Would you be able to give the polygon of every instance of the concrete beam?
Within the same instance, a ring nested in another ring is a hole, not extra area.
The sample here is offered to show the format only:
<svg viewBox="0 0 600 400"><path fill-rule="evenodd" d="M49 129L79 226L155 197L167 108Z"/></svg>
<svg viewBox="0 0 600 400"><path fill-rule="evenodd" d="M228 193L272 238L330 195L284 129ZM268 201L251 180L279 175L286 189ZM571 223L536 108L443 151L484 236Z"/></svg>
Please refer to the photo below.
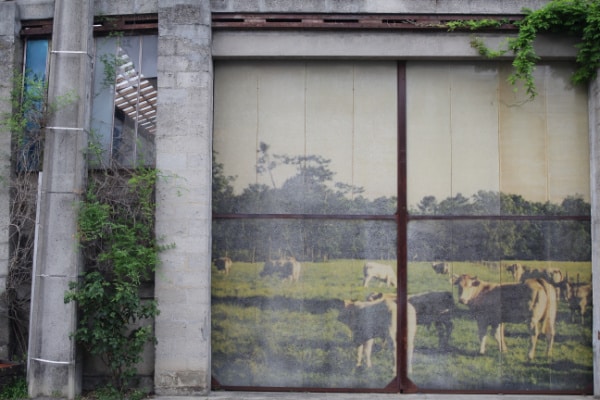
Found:
<svg viewBox="0 0 600 400"><path fill-rule="evenodd" d="M436 32L414 31L298 31L276 31L262 30L248 31L218 30L213 33L213 55L214 59L231 58L288 58L295 59L318 58L387 59L418 60L429 59L444 60L483 59L470 44L473 34L460 32L450 34L444 31ZM545 60L573 59L576 53L573 40L566 37L540 36L536 43L536 53ZM479 34L490 48L496 49L501 47L507 36L502 34ZM510 53L500 59L510 59Z"/></svg>
<svg viewBox="0 0 600 400"><path fill-rule="evenodd" d="M283 13L294 12L317 13L334 11L340 13L418 13L463 14L467 13L478 14L520 14L523 8L539 9L550 0L514 0L492 1L470 0L338 0L279 0L275 1L269 0L210 0L213 12L279 12Z"/></svg>
<svg viewBox="0 0 600 400"><path fill-rule="evenodd" d="M87 169L84 156L89 129L91 96L91 65L93 50L92 24L93 18L93 0L74 1L56 0L48 82L48 103L53 104L66 103L50 116L45 132L44 160L39 205L37 245L33 273L28 364L28 389L30 397L57 396L73 399L80 393L81 381L80 365L77 361L76 346L70 335L76 327L77 315L75 303L64 304L64 294L70 282L77 280L82 269L82 262L77 243L77 205L85 188Z"/></svg>

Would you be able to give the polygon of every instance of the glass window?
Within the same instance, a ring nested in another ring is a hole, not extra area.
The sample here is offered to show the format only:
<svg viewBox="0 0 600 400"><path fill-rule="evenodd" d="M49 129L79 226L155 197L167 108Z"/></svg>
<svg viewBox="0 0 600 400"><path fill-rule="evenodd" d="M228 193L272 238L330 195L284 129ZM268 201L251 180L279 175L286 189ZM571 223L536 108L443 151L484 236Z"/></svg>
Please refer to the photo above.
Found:
<svg viewBox="0 0 600 400"><path fill-rule="evenodd" d="M47 93L47 76L49 44L49 39L30 39L26 41L23 80L23 90L20 105L20 114L24 120L23 128L15 133L19 150L17 164L17 171L35 171L41 169L41 156L43 149L43 130L45 115L45 104Z"/></svg>
<svg viewBox="0 0 600 400"><path fill-rule="evenodd" d="M96 54L94 76L94 92L92 126L92 139L96 146L89 162L94 166L113 165L121 166L154 165L154 138L156 126L157 78L157 35L145 35L143 36L111 36L96 39Z"/></svg>

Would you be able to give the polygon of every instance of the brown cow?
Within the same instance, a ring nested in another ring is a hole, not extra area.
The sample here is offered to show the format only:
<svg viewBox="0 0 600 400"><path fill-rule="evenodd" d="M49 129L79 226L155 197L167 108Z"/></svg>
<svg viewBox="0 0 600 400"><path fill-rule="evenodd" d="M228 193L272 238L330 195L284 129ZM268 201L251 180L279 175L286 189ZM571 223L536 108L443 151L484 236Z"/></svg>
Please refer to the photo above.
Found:
<svg viewBox="0 0 600 400"><path fill-rule="evenodd" d="M285 281L288 280L291 282L298 282L300 278L301 264L292 255L274 260L269 260L264 264L263 269L260 273L261 277L269 276L273 275L278 277Z"/></svg>
<svg viewBox="0 0 600 400"><path fill-rule="evenodd" d="M439 348L444 349L448 347L448 343L453 329L453 324L452 319L455 305L452 293L448 291L441 291L437 292L428 292L412 295L408 297L408 302L414 306L416 312L417 324L429 326L434 325L437 331L438 337Z"/></svg>
<svg viewBox="0 0 600 400"><path fill-rule="evenodd" d="M449 264L445 262L436 262L432 263L432 265L433 270L438 274L445 274L445 275L449 274Z"/></svg>
<svg viewBox="0 0 600 400"><path fill-rule="evenodd" d="M353 342L357 347L357 367L362 366L363 356L368 369L372 367L371 356L372 348L375 338L382 338L385 342L389 340L392 345L393 357L393 375L397 374L397 343L396 339L397 325L397 304L395 295L372 294L364 301L358 301L344 300L344 307L340 312L338 319L350 328ZM416 314L413 305L407 304L407 372L412 373L412 358L414 347L414 339L416 331Z"/></svg>
<svg viewBox="0 0 600 400"><path fill-rule="evenodd" d="M566 276L564 279L563 276L562 271L558 268L534 269L530 269L526 267L523 267L523 272L519 280L522 284L526 279L543 279L555 287L556 292L558 301L561 297L561 289L565 286L566 280Z"/></svg>
<svg viewBox="0 0 600 400"><path fill-rule="evenodd" d="M225 257L221 257L216 259L214 262L216 267L218 271L227 275L229 274L232 264L232 259L226 256Z"/></svg>
<svg viewBox="0 0 600 400"><path fill-rule="evenodd" d="M514 281L519 283L524 272L524 267L519 263L515 263L506 267L507 271L512 275Z"/></svg>
<svg viewBox="0 0 600 400"><path fill-rule="evenodd" d="M468 305L470 310L477 321L480 344L480 354L485 354L485 345L488 326L491 326L499 346L499 350L504 353L507 349L504 337L504 322L517 323L528 322L531 338L531 347L528 354L529 359L534 359L537 341L540 332L545 333L547 340L547 355L551 356L555 333L555 323L557 310L556 289L544 279L529 279L522 283L499 284L481 281L476 277L461 275L455 279L454 284L458 286L459 302Z"/></svg>
<svg viewBox="0 0 600 400"><path fill-rule="evenodd" d="M584 324L584 319L587 308L592 305L592 287L590 283L566 282L565 296L567 300L571 314L571 322L575 322L577 314L580 314L580 318L581 324Z"/></svg>

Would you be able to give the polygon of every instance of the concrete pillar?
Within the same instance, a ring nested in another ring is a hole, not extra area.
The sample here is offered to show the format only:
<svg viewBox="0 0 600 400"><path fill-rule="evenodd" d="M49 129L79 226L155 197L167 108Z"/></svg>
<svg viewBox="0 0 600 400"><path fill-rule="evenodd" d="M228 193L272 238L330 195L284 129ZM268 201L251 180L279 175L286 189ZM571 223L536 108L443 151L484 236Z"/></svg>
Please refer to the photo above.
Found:
<svg viewBox="0 0 600 400"><path fill-rule="evenodd" d="M590 180L591 202L591 214L592 258L593 312L593 331L592 335L594 366L594 393L595 397L600 396L600 301L600 252L600 78L597 77L589 86L589 98L588 103L589 121L590 143ZM600 77L600 69L598 73Z"/></svg>
<svg viewBox="0 0 600 400"><path fill-rule="evenodd" d="M76 239L77 205L85 188L86 166L84 155L89 127L91 72L93 45L92 39L93 0L55 0L55 6L49 74L48 100L50 104L64 104L53 113L47 124L39 205L37 245L32 286L31 317L28 362L28 375L29 393L30 397L53 396L73 398L80 392L81 376L76 360L76 347L70 336L76 326L76 309L74 303L64 304L64 294L70 282L78 278L81 269L81 258Z"/></svg>
<svg viewBox="0 0 600 400"><path fill-rule="evenodd" d="M11 104L7 100L11 98L11 94L14 72L19 64L17 60L18 49L17 40L19 27L18 18L18 9L15 2L1 2L0 7L0 100L0 118L11 113ZM9 228L4 228L0 232L0 359L9 360L10 326L8 316L8 311L4 296L9 266ZM0 160L0 177L10 177L10 163L11 133L3 127L0 136ZM8 186L4 183L0 188L0 226L5 227L9 226L10 195Z"/></svg>
<svg viewBox="0 0 600 400"><path fill-rule="evenodd" d="M186 395L207 393L210 389L211 378L210 335L210 257L211 235L211 167L212 99L211 13L209 0L159 0L158 92L156 152L158 169L170 178L158 180L157 189L156 234L168 243L175 243L175 248L162 253L155 281L155 289L160 313L155 322L157 339L155 367L155 392L160 395Z"/></svg>

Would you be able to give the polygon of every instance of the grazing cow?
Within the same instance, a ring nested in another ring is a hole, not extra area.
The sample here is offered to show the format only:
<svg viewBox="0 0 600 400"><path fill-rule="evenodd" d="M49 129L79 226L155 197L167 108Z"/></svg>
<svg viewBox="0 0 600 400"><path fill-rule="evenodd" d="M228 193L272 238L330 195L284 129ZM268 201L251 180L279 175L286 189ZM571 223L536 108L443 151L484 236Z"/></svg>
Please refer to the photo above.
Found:
<svg viewBox="0 0 600 400"><path fill-rule="evenodd" d="M274 260L269 260L264 264L263 269L260 274L261 277L270 276L272 275L291 282L298 282L300 278L301 264L293 257L289 256Z"/></svg>
<svg viewBox="0 0 600 400"><path fill-rule="evenodd" d="M396 339L397 325L397 304L395 295L376 294L368 297L366 301L356 301L344 300L344 307L340 312L338 319L350 328L353 342L357 347L357 360L356 367L362 367L363 356L368 369L372 367L371 356L374 339L381 338L386 342L390 341L392 345L393 359L393 375L397 374L397 343ZM407 372L412 373L412 357L414 349L414 339L416 331L416 314L413 305L407 304Z"/></svg>
<svg viewBox="0 0 600 400"><path fill-rule="evenodd" d="M364 280L363 278L363 286L367 287L372 278L376 278L380 280L385 281L387 286L390 287L390 286L395 287L397 286L397 280L396 275L393 268L389 265L385 264L381 264L373 262L365 262L363 269Z"/></svg>
<svg viewBox="0 0 600 400"><path fill-rule="evenodd" d="M452 318L455 305L452 293L448 291L442 291L438 292L429 292L408 296L408 302L414 306L416 312L417 324L429 327L433 324L436 328L438 336L439 349L444 349L448 347L448 343L453 329L453 325Z"/></svg>
<svg viewBox="0 0 600 400"><path fill-rule="evenodd" d="M515 263L506 267L507 271L512 275L514 281L519 283L524 272L524 267L519 263Z"/></svg>
<svg viewBox="0 0 600 400"><path fill-rule="evenodd" d="M468 306L477 322L480 345L480 354L485 354L485 345L488 326L491 326L501 352L508 350L504 338L504 322L517 323L528 322L531 339L531 347L528 354L530 360L534 359L537 341L540 332L545 333L547 340L547 356L551 355L555 332L555 322L557 310L556 289L544 279L529 279L522 283L499 284L482 281L468 275L461 275L455 279L454 284L458 286L459 301Z"/></svg>
<svg viewBox="0 0 600 400"><path fill-rule="evenodd" d="M437 274L449 274L449 264L445 262L435 262L431 264L433 269Z"/></svg>
<svg viewBox="0 0 600 400"><path fill-rule="evenodd" d="M584 324L584 318L587 308L592 305L592 286L588 283L578 283L580 282L573 283L567 282L565 292L565 296L568 302L571 318L571 322L575 322L577 314L580 314L580 320L581 324Z"/></svg>
<svg viewBox="0 0 600 400"><path fill-rule="evenodd" d="M217 269L220 273L225 273L223 274L228 275L230 271L232 264L232 259L226 256L225 257L221 257L216 259L214 263Z"/></svg>

